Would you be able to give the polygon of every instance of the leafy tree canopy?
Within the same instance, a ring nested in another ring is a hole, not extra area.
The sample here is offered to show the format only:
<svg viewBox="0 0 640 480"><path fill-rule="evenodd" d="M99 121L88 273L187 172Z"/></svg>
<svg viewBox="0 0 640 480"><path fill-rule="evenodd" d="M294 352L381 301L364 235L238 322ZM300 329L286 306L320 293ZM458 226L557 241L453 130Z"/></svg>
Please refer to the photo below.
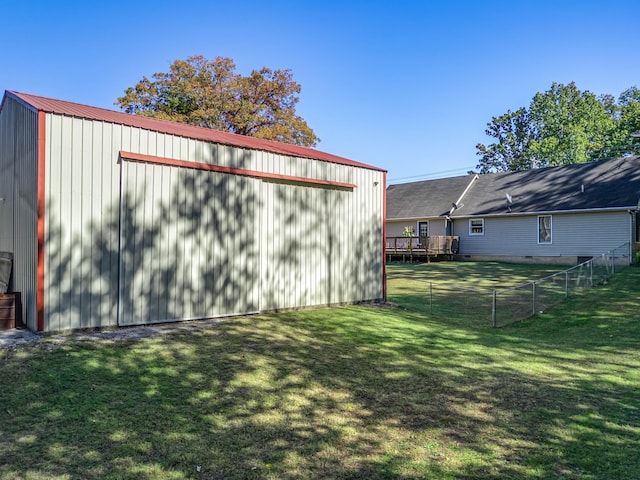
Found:
<svg viewBox="0 0 640 480"><path fill-rule="evenodd" d="M235 72L236 66L232 59L220 57L211 60L199 55L174 61L167 72L154 73L150 79L145 76L133 87L126 88L124 96L118 98L116 104L128 113L180 122L223 131L304 146L315 146L319 140L305 120L295 114L301 86L293 80L291 70L272 70L266 67L259 70L254 70L246 77Z"/></svg>
<svg viewBox="0 0 640 480"><path fill-rule="evenodd" d="M554 83L548 91L535 94L529 106L493 118L487 125L486 134L496 140L492 143L476 145L477 155L481 158L477 166L481 173L496 171L519 171L533 168L586 162L594 159L620 155L640 153L640 138L635 138L630 135L640 129L640 89L632 87L621 94L617 102L611 95L596 96L588 91L580 91L572 81L566 85Z"/></svg>

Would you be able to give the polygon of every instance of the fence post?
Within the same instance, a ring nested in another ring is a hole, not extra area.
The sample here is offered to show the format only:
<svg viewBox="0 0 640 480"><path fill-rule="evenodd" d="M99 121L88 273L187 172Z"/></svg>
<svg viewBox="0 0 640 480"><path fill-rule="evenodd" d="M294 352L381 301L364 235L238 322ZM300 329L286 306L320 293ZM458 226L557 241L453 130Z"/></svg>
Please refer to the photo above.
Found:
<svg viewBox="0 0 640 480"><path fill-rule="evenodd" d="M565 295L567 299L569 296L569 287L568 274L568 270L566 270L565 273Z"/></svg>
<svg viewBox="0 0 640 480"><path fill-rule="evenodd" d="M492 306L492 322L493 328L497 328L497 297L496 290L493 291Z"/></svg>
<svg viewBox="0 0 640 480"><path fill-rule="evenodd" d="M612 257L611 255L612 261L612 275L615 274L615 250L612 251Z"/></svg>
<svg viewBox="0 0 640 480"><path fill-rule="evenodd" d="M532 315L535 315L536 313L536 284L534 281L532 284Z"/></svg>
<svg viewBox="0 0 640 480"><path fill-rule="evenodd" d="M593 260L592 258L589 262L590 268L590 277L589 288L593 288Z"/></svg>
<svg viewBox="0 0 640 480"><path fill-rule="evenodd" d="M432 282L430 282L430 303L429 302L430 308L430 314L434 313L433 312L433 297Z"/></svg>

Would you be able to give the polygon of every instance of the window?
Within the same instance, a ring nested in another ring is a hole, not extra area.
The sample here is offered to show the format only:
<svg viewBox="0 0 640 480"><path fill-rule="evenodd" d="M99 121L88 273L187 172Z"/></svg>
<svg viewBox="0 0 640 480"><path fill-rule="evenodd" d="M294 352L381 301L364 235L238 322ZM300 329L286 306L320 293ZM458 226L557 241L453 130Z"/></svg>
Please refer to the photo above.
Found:
<svg viewBox="0 0 640 480"><path fill-rule="evenodd" d="M428 221L423 221L425 222L418 222L418 236L422 238L423 237L427 237L428 235Z"/></svg>
<svg viewBox="0 0 640 480"><path fill-rule="evenodd" d="M538 216L538 244L552 244L552 218L549 214L544 216Z"/></svg>
<svg viewBox="0 0 640 480"><path fill-rule="evenodd" d="M469 235L484 235L484 219L472 219L470 220L469 221Z"/></svg>

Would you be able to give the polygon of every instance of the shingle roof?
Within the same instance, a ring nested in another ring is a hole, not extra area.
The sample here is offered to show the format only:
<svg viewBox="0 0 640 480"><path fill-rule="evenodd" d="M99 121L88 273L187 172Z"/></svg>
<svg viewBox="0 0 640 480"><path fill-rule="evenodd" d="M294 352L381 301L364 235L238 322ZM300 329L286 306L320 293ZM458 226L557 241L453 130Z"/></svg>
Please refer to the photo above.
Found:
<svg viewBox="0 0 640 480"><path fill-rule="evenodd" d="M640 155L564 166L524 171L481 175L464 196L461 202L462 206L455 211L452 216L475 216L586 210L635 208L639 206L640 196ZM460 180L467 177L454 177L407 184L390 186L387 192L387 214L388 219L430 217L446 214L443 208L457 200L465 188ZM512 198L512 203L508 203L507 194Z"/></svg>
<svg viewBox="0 0 640 480"><path fill-rule="evenodd" d="M391 185L387 188L387 219L401 219L435 217L447 214L450 209L473 179L475 175L469 175Z"/></svg>
<svg viewBox="0 0 640 480"><path fill-rule="evenodd" d="M243 148L265 151L288 156L307 158L380 171L384 171L383 169L310 148L250 137L184 124L135 115L117 111L95 107L28 94L10 91L4 93L35 110L39 111L124 125L141 128L153 131Z"/></svg>

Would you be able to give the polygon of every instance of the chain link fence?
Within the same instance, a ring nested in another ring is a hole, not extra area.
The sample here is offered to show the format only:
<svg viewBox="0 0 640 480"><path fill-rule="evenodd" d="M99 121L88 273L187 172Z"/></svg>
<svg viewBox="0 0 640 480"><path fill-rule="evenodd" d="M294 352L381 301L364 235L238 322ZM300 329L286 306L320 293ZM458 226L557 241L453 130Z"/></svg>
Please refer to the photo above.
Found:
<svg viewBox="0 0 640 480"><path fill-rule="evenodd" d="M466 324L473 323L498 327L542 313L551 307L563 301L570 296L604 283L619 270L630 265L629 242L599 256L585 261L576 266L533 281L509 288L490 290L472 289L440 285L429 281L427 305L430 314L450 318L454 315L463 318Z"/></svg>

